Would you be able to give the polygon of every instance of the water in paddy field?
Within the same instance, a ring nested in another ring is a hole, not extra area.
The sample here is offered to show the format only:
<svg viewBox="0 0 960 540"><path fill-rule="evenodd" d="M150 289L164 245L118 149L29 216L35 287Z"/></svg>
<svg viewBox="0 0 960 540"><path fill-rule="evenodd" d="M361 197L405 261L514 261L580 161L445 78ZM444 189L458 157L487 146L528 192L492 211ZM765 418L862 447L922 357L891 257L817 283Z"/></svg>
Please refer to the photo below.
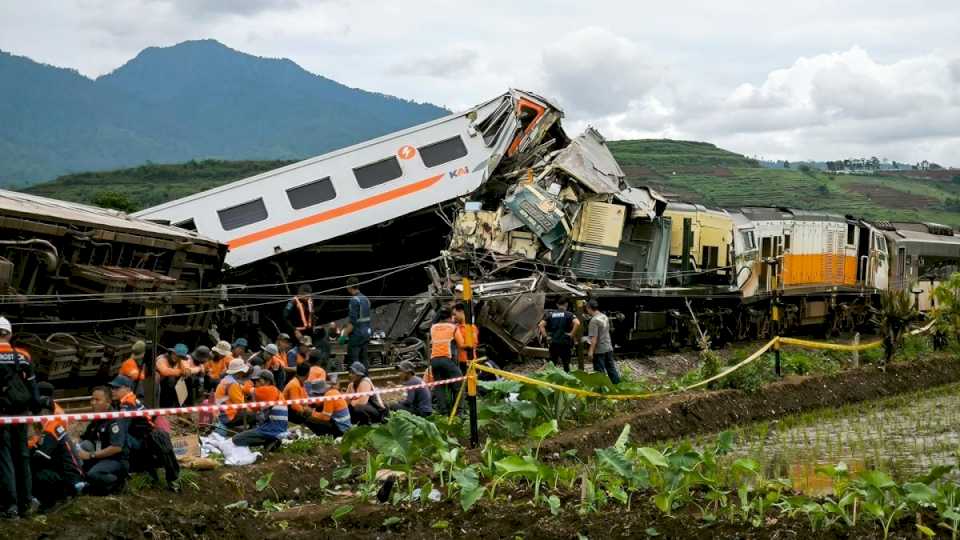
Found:
<svg viewBox="0 0 960 540"><path fill-rule="evenodd" d="M902 482L925 473L935 465L957 465L960 446L960 385L955 384L934 389L836 409L820 411L741 427L734 430L737 436L734 450L729 459L749 457L762 463L768 477L790 478L795 489L814 495L825 495L831 492L830 478L816 472L818 466L844 462L852 474L865 469L881 469ZM697 446L711 442L715 435L697 440ZM954 471L954 476L960 479L960 471Z"/></svg>

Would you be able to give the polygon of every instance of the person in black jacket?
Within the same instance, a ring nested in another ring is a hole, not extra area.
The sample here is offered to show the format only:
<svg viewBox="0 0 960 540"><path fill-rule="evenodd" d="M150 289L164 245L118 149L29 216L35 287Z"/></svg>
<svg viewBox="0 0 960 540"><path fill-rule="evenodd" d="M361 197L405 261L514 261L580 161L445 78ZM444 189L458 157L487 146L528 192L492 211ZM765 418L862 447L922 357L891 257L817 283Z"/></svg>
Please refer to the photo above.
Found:
<svg viewBox="0 0 960 540"><path fill-rule="evenodd" d="M82 469L79 459L75 453L72 442L67 434L66 422L58 418L43 421L40 441L32 452L33 490L41 504L41 510L49 509L62 500L79 494L85 486ZM44 396L41 400L41 415L55 414L56 406L50 397Z"/></svg>
<svg viewBox="0 0 960 540"><path fill-rule="evenodd" d="M32 480L27 424L0 426L0 518L26 517L39 507L39 502L32 496ZM13 347L10 342L13 334L11 322L0 316L0 416L17 416L39 412L39 396L30 355L24 350Z"/></svg>
<svg viewBox="0 0 960 540"><path fill-rule="evenodd" d="M91 492L95 494L105 495L115 493L121 489L129 472L129 455L128 436L125 423L121 423L117 418L90 421L82 436L78 455L83 461L83 465ZM91 398L91 408L96 414L111 411L111 392L109 388L99 387L94 389Z"/></svg>

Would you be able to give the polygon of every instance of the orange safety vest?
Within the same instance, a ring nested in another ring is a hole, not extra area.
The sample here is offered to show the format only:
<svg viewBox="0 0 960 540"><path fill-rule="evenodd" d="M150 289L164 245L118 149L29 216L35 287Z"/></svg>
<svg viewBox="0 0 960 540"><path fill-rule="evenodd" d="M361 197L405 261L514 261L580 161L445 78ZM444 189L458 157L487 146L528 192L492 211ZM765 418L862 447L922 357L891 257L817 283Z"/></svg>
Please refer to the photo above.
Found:
<svg viewBox="0 0 960 540"><path fill-rule="evenodd" d="M215 390L214 400L217 405L231 403L244 403L244 394L240 385L233 377L228 375L222 379ZM241 388L241 395L238 401L230 395L230 387L237 386ZM229 420L233 420L237 413L237 409L229 409L219 413L226 416Z"/></svg>
<svg viewBox="0 0 960 540"><path fill-rule="evenodd" d="M287 357L284 353L279 353L272 356L268 361L266 366L268 370L275 371L283 368L287 366Z"/></svg>
<svg viewBox="0 0 960 540"><path fill-rule="evenodd" d="M299 297L294 297L293 301L297 308L300 316L301 325L296 328L297 330L301 331L312 327L312 321L313 303L312 298L308 298L306 302L307 306L305 311L304 304Z"/></svg>
<svg viewBox="0 0 960 540"><path fill-rule="evenodd" d="M448 322L438 322L432 326L430 330L431 346L431 358L452 358L452 349L451 344L454 340L457 327L455 324Z"/></svg>
<svg viewBox="0 0 960 540"><path fill-rule="evenodd" d="M458 345L458 361L461 363L467 363L472 359L468 355L468 348L476 350L479 336L479 331L477 325L473 324L468 325L463 323L458 325L457 330L459 337L457 341ZM472 331L469 336L467 331L469 326Z"/></svg>
<svg viewBox="0 0 960 540"><path fill-rule="evenodd" d="M131 357L125 360L120 367L119 374L128 377L134 382L145 380L145 375L144 371L138 363L135 358L131 356Z"/></svg>

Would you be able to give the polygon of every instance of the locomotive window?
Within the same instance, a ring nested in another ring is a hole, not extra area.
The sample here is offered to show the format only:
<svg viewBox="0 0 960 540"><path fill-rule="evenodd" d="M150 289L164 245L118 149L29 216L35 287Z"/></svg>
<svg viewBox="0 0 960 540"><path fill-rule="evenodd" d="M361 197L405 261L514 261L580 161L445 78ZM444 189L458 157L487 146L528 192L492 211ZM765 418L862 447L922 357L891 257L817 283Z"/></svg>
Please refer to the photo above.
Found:
<svg viewBox="0 0 960 540"><path fill-rule="evenodd" d="M742 239L745 247L745 251L748 251L756 249L756 244L755 240L754 231L749 230L741 232Z"/></svg>
<svg viewBox="0 0 960 540"><path fill-rule="evenodd" d="M334 199L336 196L336 192L329 176L300 186L291 188L286 191L288 198L292 208L298 210Z"/></svg>
<svg viewBox="0 0 960 540"><path fill-rule="evenodd" d="M262 198L217 211L224 231L228 231L261 221L266 219L268 215L264 202Z"/></svg>
<svg viewBox="0 0 960 540"><path fill-rule="evenodd" d="M784 241L783 246L784 250L789 252L791 248L791 235L789 234L784 234Z"/></svg>
<svg viewBox="0 0 960 540"><path fill-rule="evenodd" d="M360 187L366 189L384 183L402 176L402 171L399 163L396 157L390 157L361 167L353 169L354 175Z"/></svg>
<svg viewBox="0 0 960 540"><path fill-rule="evenodd" d="M458 159L467 155L467 150L460 136L454 137L418 148L419 153L425 166L429 168Z"/></svg>
<svg viewBox="0 0 960 540"><path fill-rule="evenodd" d="M702 246L701 267L703 269L712 269L718 267L718 262L719 248L716 246L706 246Z"/></svg>
<svg viewBox="0 0 960 540"><path fill-rule="evenodd" d="M847 224L847 234L846 243L848 246L852 246L855 244L856 228L855 224Z"/></svg>

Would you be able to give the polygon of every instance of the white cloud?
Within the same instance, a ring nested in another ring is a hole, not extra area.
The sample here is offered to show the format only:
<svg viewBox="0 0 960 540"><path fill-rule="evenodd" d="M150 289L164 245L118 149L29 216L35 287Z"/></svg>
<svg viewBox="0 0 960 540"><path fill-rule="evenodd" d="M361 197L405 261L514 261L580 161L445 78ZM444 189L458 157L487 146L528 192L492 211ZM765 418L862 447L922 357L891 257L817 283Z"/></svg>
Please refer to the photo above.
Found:
<svg viewBox="0 0 960 540"><path fill-rule="evenodd" d="M563 105L570 109L591 115L604 115L623 112L631 106L631 102L642 97L663 80L664 70L654 59L653 54L626 38L599 27L589 27L569 34L546 48L542 54L542 64L545 92L557 97Z"/></svg>
<svg viewBox="0 0 960 540"><path fill-rule="evenodd" d="M388 70L388 74L405 77L417 76L441 78L464 74L476 69L480 55L475 49L459 47L431 55L419 56L391 66Z"/></svg>

